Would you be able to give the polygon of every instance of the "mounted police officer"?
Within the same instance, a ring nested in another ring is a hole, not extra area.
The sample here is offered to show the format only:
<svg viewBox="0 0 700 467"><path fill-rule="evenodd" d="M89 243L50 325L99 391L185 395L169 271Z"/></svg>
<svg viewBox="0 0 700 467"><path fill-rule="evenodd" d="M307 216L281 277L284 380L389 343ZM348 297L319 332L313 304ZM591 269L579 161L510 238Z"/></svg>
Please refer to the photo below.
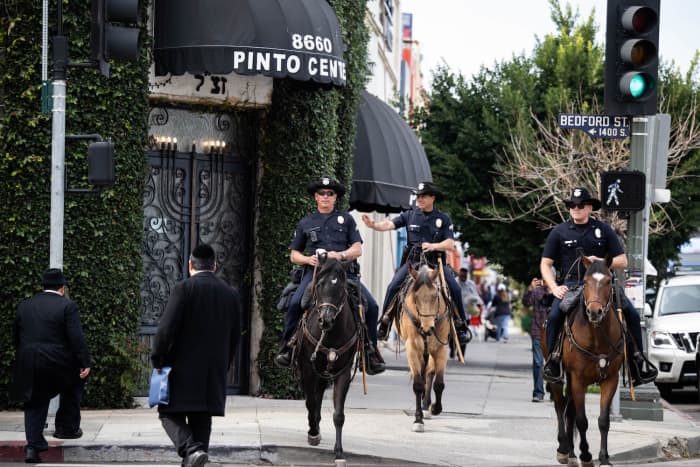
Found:
<svg viewBox="0 0 700 467"><path fill-rule="evenodd" d="M591 212L599 209L601 205L600 201L591 197L586 188L574 188L570 199L564 201L570 215L571 219L554 227L546 241L540 265L542 278L551 291L554 297L547 319L546 332L547 348L550 355L543 373L544 379L550 382L562 382L562 376L560 370L560 354L554 350L565 314L560 309L560 303L570 289L582 285L585 268L582 261L578 261L579 250L591 261L612 258L610 269L618 269L627 268L628 262L624 250L616 234L608 224L590 217ZM625 320L636 345L632 358L631 370L634 385L654 381L658 372L654 366L646 360L641 352L643 348L640 319L632 303L625 297L621 305L625 314ZM555 278L553 267L557 268L559 275Z"/></svg>
<svg viewBox="0 0 700 467"><path fill-rule="evenodd" d="M275 358L276 365L283 367L289 367L291 363L292 339L303 312L301 304L304 292L313 278L313 271L318 261L316 250L326 250L329 258L346 261L353 261L362 255L362 240L354 218L348 213L335 209L335 202L345 194L345 187L334 179L326 176L307 185L308 194L314 197L317 207L316 211L305 216L297 225L290 247L290 259L294 264L303 266L304 271L300 284L290 301L285 316L285 327L280 351ZM376 349L376 330L378 314L378 304L364 285L360 283L363 296L367 303L365 315L370 343L367 350L368 358L368 374L377 374L385 371L385 364L380 354ZM359 265L355 260L355 269L348 274L349 279L358 281Z"/></svg>
<svg viewBox="0 0 700 467"><path fill-rule="evenodd" d="M403 212L392 219L376 222L366 215L362 215L362 220L368 227L378 231L386 231L406 227L407 231L407 244L404 253L403 263L397 271L387 289L383 306L383 315L378 333L378 338L383 340L387 338L388 333L393 317L392 312L389 308L394 297L400 289L408 273L408 269L412 263L418 261L421 253L425 255L432 267L436 266L440 257L445 265L445 252L453 250L454 246L453 224L449 215L435 208L434 203L442 199L443 195L433 183L425 181L419 184L415 191L417 208ZM458 310L460 319L456 323L460 343L465 344L470 340L467 328L467 320L461 294L461 289L456 280L455 275L450 267L446 264L444 274L453 302Z"/></svg>

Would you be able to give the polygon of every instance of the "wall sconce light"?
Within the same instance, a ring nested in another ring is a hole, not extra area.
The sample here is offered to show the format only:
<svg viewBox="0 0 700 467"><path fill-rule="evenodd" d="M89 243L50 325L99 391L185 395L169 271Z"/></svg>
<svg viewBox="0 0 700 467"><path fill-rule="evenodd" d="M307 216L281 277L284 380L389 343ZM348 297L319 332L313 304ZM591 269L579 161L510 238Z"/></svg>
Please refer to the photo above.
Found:
<svg viewBox="0 0 700 467"><path fill-rule="evenodd" d="M226 142L222 140L208 140L202 142L204 152L208 152L212 154L221 154L225 151Z"/></svg>
<svg viewBox="0 0 700 467"><path fill-rule="evenodd" d="M165 151L170 151L177 152L177 138L168 136L151 136L151 140L154 144L156 149L159 149Z"/></svg>

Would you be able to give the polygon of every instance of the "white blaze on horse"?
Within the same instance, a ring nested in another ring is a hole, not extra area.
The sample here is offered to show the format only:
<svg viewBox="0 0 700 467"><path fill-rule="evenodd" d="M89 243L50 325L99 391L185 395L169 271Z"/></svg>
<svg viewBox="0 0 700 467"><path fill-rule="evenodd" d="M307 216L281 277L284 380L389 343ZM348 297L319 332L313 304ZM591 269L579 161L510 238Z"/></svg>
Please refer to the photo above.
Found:
<svg viewBox="0 0 700 467"><path fill-rule="evenodd" d="M412 379L416 405L413 432L424 432L423 409L430 410L430 414L437 415L442 412L442 394L445 386L444 379L448 353L448 342L450 331L450 309L447 303L449 291L441 283L437 269L432 269L423 264L419 270L409 269L412 282L410 283L399 314L395 317L395 323L406 348L406 353ZM434 388L435 394L435 402L431 404L431 392Z"/></svg>

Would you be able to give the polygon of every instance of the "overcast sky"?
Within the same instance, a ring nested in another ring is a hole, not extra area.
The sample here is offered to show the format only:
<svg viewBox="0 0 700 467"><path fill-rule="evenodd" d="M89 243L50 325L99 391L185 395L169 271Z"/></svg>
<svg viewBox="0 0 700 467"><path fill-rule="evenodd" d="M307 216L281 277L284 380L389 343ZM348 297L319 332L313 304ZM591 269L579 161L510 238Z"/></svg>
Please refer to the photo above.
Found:
<svg viewBox="0 0 700 467"><path fill-rule="evenodd" d="M478 72L481 65L489 67L494 63L523 52L529 55L534 48L536 36L542 39L546 34L554 32L554 25L550 16L550 6L548 0L401 0L401 11L413 13L413 37L420 42L423 59L423 72L428 88L432 72L443 59L451 69L469 77ZM661 0L659 50L663 61L673 60L685 72L696 49L700 49L700 0ZM601 46L604 42L607 0L570 0L574 11L578 8L581 18L586 18L594 8L599 34L597 41ZM561 0L563 6L567 0Z"/></svg>

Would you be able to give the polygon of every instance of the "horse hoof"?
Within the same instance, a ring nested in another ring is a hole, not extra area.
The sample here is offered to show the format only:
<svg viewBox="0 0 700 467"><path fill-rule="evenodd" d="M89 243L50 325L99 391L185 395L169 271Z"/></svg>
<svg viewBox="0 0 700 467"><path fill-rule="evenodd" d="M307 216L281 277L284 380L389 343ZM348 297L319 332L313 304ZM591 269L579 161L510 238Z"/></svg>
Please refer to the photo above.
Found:
<svg viewBox="0 0 700 467"><path fill-rule="evenodd" d="M568 464L567 462L568 467L579 467L579 463L577 458L575 457L569 457L568 460Z"/></svg>
<svg viewBox="0 0 700 467"><path fill-rule="evenodd" d="M321 438L322 438L320 433L317 435L308 435L308 436L307 440L309 445L313 446L317 446L320 444Z"/></svg>
<svg viewBox="0 0 700 467"><path fill-rule="evenodd" d="M424 410L423 413L423 418L426 419L431 419L432 414L431 413L429 410Z"/></svg>
<svg viewBox="0 0 700 467"><path fill-rule="evenodd" d="M421 433L424 432L424 424L422 423L416 423L418 422L414 423L412 427L412 431L415 432Z"/></svg>
<svg viewBox="0 0 700 467"><path fill-rule="evenodd" d="M581 461L580 465L582 466L580 467L595 467L595 462L592 460L587 462ZM601 467L604 467L602 464Z"/></svg>
<svg viewBox="0 0 700 467"><path fill-rule="evenodd" d="M558 463L563 464L568 464L568 462L569 458L568 453L561 453L557 451L556 456Z"/></svg>
<svg viewBox="0 0 700 467"><path fill-rule="evenodd" d="M430 411L432 415L439 415L442 411L442 407L435 404L431 405Z"/></svg>
<svg viewBox="0 0 700 467"><path fill-rule="evenodd" d="M338 467L345 467L347 466L346 461L345 459L335 459L335 466Z"/></svg>

